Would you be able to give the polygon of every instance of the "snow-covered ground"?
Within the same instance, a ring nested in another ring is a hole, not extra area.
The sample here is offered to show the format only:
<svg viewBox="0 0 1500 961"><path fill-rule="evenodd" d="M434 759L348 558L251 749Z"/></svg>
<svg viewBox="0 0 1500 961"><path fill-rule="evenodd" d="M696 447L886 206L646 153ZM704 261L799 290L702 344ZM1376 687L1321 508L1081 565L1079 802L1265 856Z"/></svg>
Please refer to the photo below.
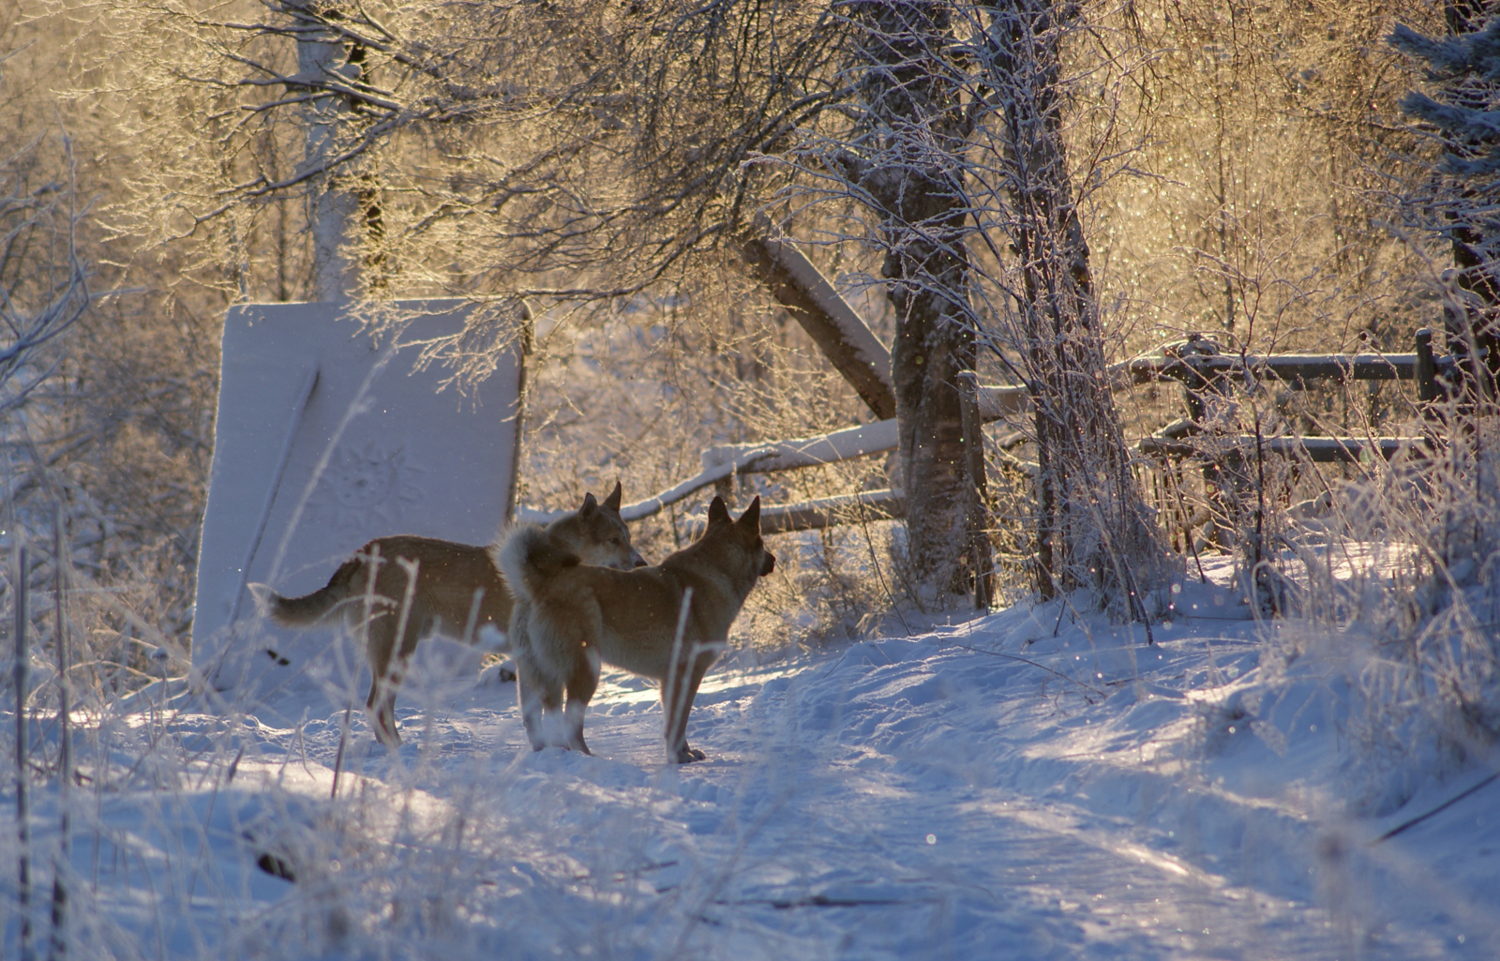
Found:
<svg viewBox="0 0 1500 961"><path fill-rule="evenodd" d="M1298 624L1255 624L1229 589L1190 582L1175 597L1177 611L1151 629L1075 616L1055 603L962 621L898 625L892 637L762 665L728 663L705 682L688 733L709 760L680 768L663 764L656 692L628 675L608 674L588 718L593 756L527 749L510 685L449 680L404 688L399 711L406 744L393 755L374 743L356 707L337 794L330 801L345 709L329 692L327 657L236 720L151 690L80 750L87 783L74 790L67 926L72 958L957 958L1415 959L1500 957L1500 782L1475 766L1429 781L1401 808L1376 819L1352 816L1339 760L1346 699L1335 647L1287 661L1277 637ZM59 812L55 784L34 797L33 936L45 957ZM20 957L15 830L3 834L4 958ZM441 664L452 646L437 642L426 663Z"/></svg>

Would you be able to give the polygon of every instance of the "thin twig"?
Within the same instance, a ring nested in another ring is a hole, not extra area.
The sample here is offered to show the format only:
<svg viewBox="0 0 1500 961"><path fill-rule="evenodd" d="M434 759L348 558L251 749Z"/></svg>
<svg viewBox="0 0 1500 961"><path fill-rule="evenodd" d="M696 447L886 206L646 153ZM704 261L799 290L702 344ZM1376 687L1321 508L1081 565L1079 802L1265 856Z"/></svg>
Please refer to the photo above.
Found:
<svg viewBox="0 0 1500 961"><path fill-rule="evenodd" d="M1038 668L1077 685L1101 698L1107 697L1106 693L1071 676L1033 660L1006 652L996 651L979 648L947 640L949 644L970 652L994 656L1019 662Z"/></svg>
<svg viewBox="0 0 1500 961"><path fill-rule="evenodd" d="M31 883L30 879L29 774L27 707L28 672L29 668L27 601L27 549L24 543L18 548L14 583L15 629L14 681L16 696L16 740L15 751L17 776L16 797L19 846L18 910L21 922L20 939L20 956L23 961L32 960L30 905Z"/></svg>
<svg viewBox="0 0 1500 961"><path fill-rule="evenodd" d="M54 507L54 598L55 640L58 666L59 728L59 829L60 833L59 852L54 865L49 961L61 961L67 955L67 941L64 933L68 895L63 873L71 858L70 811L69 807L71 780L70 705L68 686L69 657L63 605L64 585L63 525L61 505L57 503Z"/></svg>
<svg viewBox="0 0 1500 961"><path fill-rule="evenodd" d="M361 637L367 651L369 624L374 606L374 585L380 557L380 546L376 541L366 559L368 570L367 583L364 595L364 616L361 622ZM352 713L352 695L346 695L346 709L341 728L339 743L336 754L334 775L330 798L336 801L344 755L349 734L350 721Z"/></svg>
<svg viewBox="0 0 1500 961"><path fill-rule="evenodd" d="M1371 846L1377 845L1403 832L1419 823L1428 819L1500 778L1500 772L1496 772L1457 795L1434 808L1399 825L1389 830L1370 843Z"/></svg>

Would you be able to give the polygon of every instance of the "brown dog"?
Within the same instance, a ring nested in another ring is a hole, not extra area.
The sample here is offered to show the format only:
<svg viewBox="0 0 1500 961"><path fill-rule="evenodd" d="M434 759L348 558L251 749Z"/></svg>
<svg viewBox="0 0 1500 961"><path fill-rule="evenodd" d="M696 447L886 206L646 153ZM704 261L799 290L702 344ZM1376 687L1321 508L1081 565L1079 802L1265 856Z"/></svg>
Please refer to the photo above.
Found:
<svg viewBox="0 0 1500 961"><path fill-rule="evenodd" d="M505 632L512 616L512 598L488 548L417 536L397 535L374 539L337 569L325 587L309 595L287 599L264 585L250 585L263 612L283 626L308 627L340 614L352 631L367 625L366 652L373 675L366 708L378 739L392 748L402 743L395 725L394 707L398 688L420 639L435 632L472 644L486 625ZM547 536L590 564L628 569L646 563L631 545L629 532L620 515L621 489L619 483L601 505L588 493L580 509L545 527Z"/></svg>
<svg viewBox="0 0 1500 961"><path fill-rule="evenodd" d="M517 670L523 720L534 750L546 746L542 722L562 708L565 691L566 747L590 753L583 737L584 714L598 682L602 661L659 682L665 719L665 746L669 764L702 760L705 754L688 746L685 732L690 709L704 674L727 641L731 624L758 578L772 573L775 557L765 549L759 528L760 508L758 496L738 520L732 520L722 499L715 497L710 507L707 528L699 540L655 566L629 570L612 570L585 564L582 558L541 527L518 527L507 536L499 552L499 564L517 599L510 634Z"/></svg>

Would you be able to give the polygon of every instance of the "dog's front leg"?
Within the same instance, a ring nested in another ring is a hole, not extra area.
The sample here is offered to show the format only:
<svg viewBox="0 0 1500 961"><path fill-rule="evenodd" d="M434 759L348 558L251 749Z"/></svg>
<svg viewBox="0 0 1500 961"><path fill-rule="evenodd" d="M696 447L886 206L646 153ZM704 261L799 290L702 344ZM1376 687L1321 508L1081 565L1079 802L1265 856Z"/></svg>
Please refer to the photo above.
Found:
<svg viewBox="0 0 1500 961"><path fill-rule="evenodd" d="M402 742L395 723L394 706L396 699L395 685L399 682L394 678L387 680L380 677L374 677L367 697L366 710L371 726L378 740L387 747L393 749L399 748Z"/></svg>
<svg viewBox="0 0 1500 961"><path fill-rule="evenodd" d="M691 708L704 674L713 660L712 656L705 658L700 656L690 670L686 661L674 670L670 687L663 685L662 700L665 723L665 738L668 763L686 764L706 759L706 753L688 745L685 732ZM672 703L668 703L669 695Z"/></svg>
<svg viewBox="0 0 1500 961"><path fill-rule="evenodd" d="M395 652L396 628L393 618L388 614L377 614L367 628L367 657L371 670L371 683L366 704L367 716L377 739L388 748L399 748L402 742L396 727L394 708L398 688L404 669L403 658Z"/></svg>

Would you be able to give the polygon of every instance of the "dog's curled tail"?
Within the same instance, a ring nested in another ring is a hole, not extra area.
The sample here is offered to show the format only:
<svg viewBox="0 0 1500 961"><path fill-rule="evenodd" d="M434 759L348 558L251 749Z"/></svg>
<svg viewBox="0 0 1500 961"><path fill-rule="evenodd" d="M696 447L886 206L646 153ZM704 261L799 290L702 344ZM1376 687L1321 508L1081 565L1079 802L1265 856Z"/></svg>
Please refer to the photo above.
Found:
<svg viewBox="0 0 1500 961"><path fill-rule="evenodd" d="M333 613L350 594L350 584L363 566L360 558L353 558L342 564L324 587L310 594L293 598L284 597L266 585L257 583L248 585L261 613L282 626L306 626L318 623Z"/></svg>
<svg viewBox="0 0 1500 961"><path fill-rule="evenodd" d="M534 525L523 525L514 528L507 533L497 553L496 560L508 588L520 599L533 604L543 583L562 569L579 565L580 559L572 551L558 543L544 528Z"/></svg>

